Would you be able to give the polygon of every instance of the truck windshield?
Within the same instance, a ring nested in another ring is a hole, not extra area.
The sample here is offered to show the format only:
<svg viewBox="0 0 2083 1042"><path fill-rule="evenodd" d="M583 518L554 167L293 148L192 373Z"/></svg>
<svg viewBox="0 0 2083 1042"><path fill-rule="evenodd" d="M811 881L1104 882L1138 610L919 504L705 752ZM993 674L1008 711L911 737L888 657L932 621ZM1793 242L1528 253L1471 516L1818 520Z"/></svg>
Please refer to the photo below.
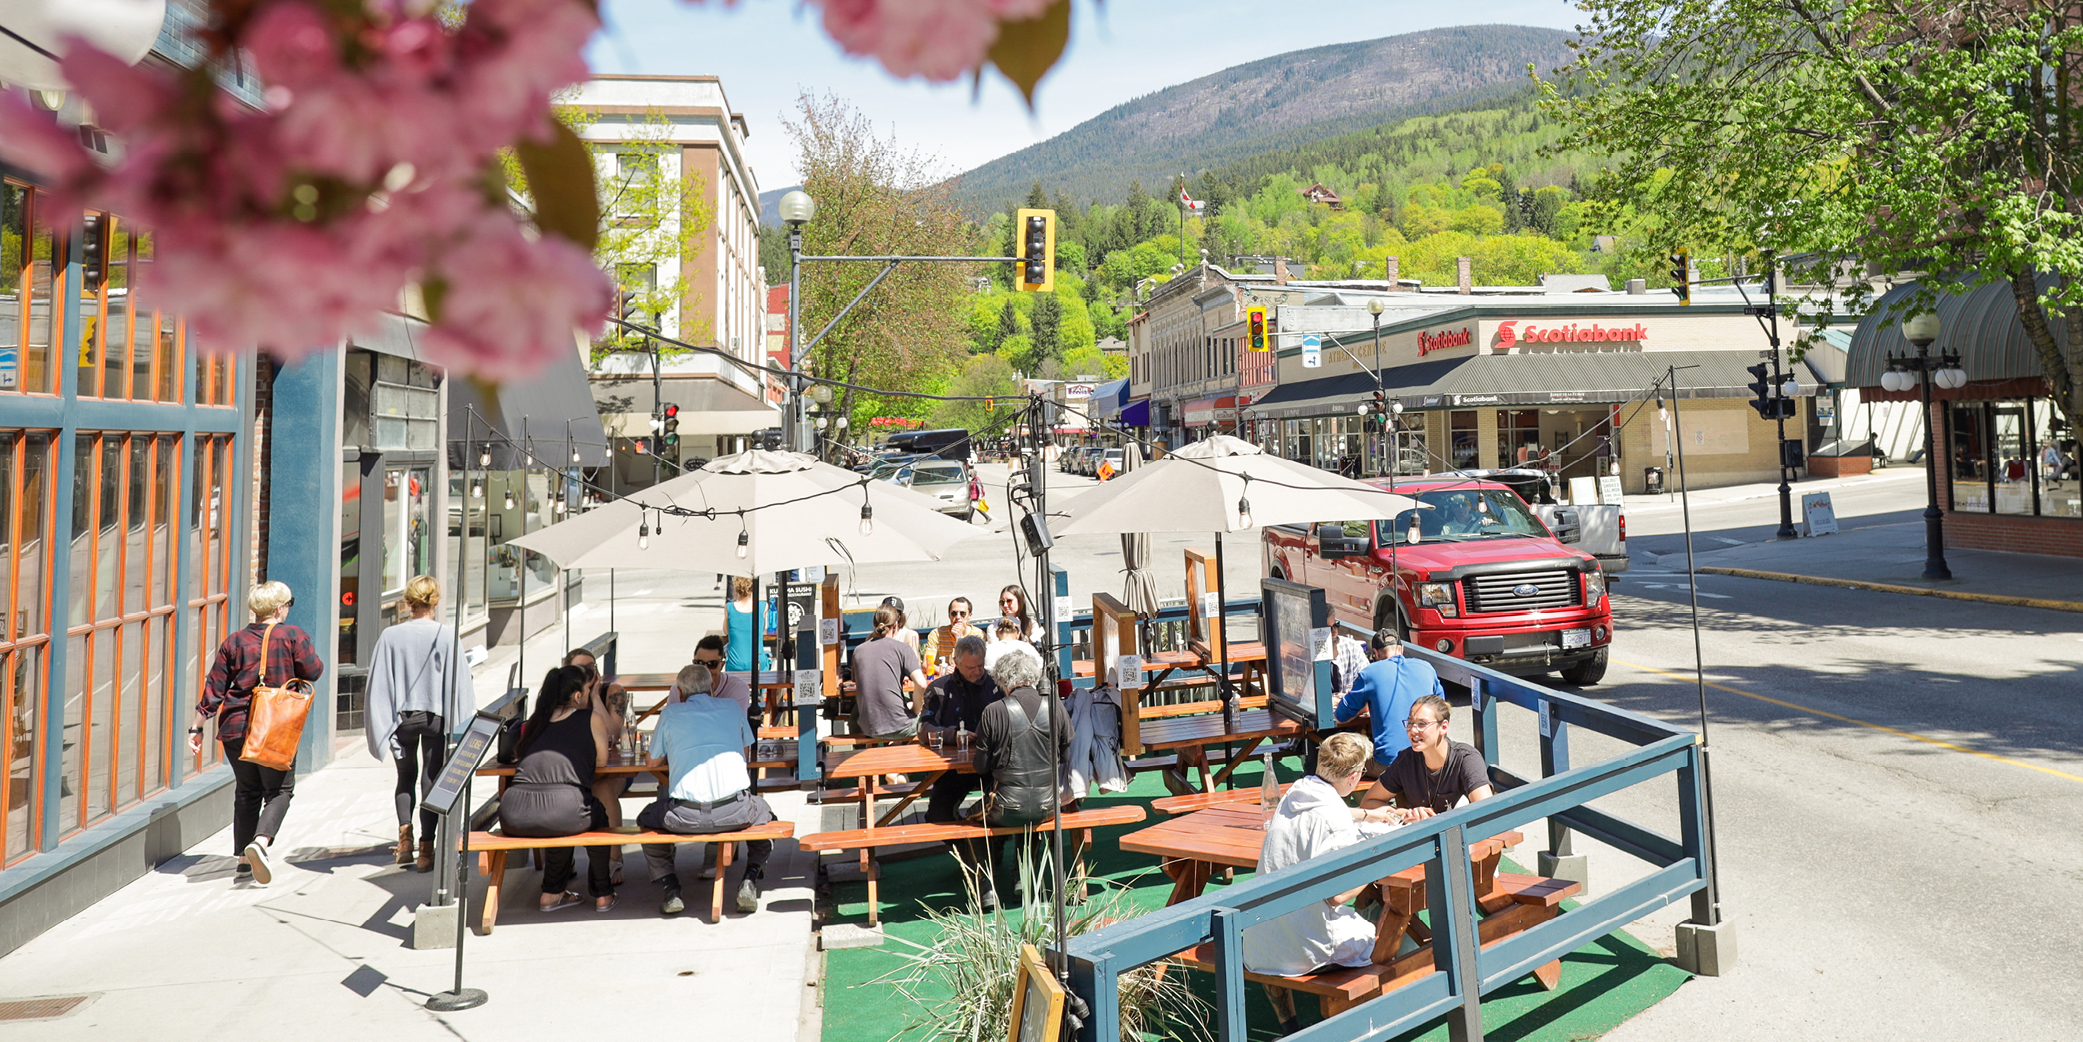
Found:
<svg viewBox="0 0 2083 1042"><path fill-rule="evenodd" d="M961 464L921 464L913 469L911 483L915 486L941 485L961 483L967 479Z"/></svg>
<svg viewBox="0 0 2083 1042"><path fill-rule="evenodd" d="M1421 541L1464 541L1501 538L1547 537L1551 534L1530 512L1516 493L1501 489L1462 488L1417 493L1421 509L1403 511L1395 520L1377 522L1379 538L1384 544L1391 541L1407 541L1409 528L1415 523Z"/></svg>

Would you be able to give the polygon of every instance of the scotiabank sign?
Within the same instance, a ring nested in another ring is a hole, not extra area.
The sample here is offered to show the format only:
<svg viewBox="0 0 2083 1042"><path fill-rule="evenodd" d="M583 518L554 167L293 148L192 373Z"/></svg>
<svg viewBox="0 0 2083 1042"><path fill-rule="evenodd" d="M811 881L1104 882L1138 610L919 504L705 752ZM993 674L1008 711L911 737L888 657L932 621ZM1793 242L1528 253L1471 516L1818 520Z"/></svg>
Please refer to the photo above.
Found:
<svg viewBox="0 0 2083 1042"><path fill-rule="evenodd" d="M1429 332L1421 332L1417 335L1418 353L1421 357L1433 351L1468 345L1473 342L1473 329L1465 327L1457 331Z"/></svg>
<svg viewBox="0 0 2083 1042"><path fill-rule="evenodd" d="M1574 323L1547 325L1537 325L1519 320L1499 322L1497 333L1497 350L1507 350L1517 344L1526 343L1640 342L1646 338L1646 327L1638 323L1626 326L1609 327L1594 323Z"/></svg>

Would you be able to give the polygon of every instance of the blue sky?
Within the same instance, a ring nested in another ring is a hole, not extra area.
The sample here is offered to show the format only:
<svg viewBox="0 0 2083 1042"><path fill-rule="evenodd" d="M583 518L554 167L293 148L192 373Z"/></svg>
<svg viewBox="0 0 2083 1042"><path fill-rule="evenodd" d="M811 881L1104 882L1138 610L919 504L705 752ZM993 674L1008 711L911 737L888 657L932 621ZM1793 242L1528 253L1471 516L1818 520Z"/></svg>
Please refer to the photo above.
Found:
<svg viewBox="0 0 2083 1042"><path fill-rule="evenodd" d="M745 114L752 132L747 148L763 190L794 184L793 151L781 125L801 91L838 93L906 144L937 155L951 174L1057 134L1126 100L1242 63L1302 48L1381 37L1443 26L1497 23L1572 28L1580 14L1563 0L1462 0L1456 3L1412 3L1407 0L1323 0L1305 5L1264 0L1105 0L1076 0L1071 43L1064 58L1041 83L1032 115L1008 81L987 72L979 95L966 82L944 85L894 80L871 61L848 58L822 32L817 9L785 0L692 3L685 0L603 0L606 29L588 50L596 72L718 75L733 106Z"/></svg>

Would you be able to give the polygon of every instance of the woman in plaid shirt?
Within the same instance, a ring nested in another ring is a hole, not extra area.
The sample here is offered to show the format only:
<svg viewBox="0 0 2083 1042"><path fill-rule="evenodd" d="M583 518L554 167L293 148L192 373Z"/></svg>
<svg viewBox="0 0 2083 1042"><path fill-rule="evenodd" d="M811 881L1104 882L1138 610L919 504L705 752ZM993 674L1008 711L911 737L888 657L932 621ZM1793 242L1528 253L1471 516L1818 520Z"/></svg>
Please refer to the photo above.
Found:
<svg viewBox="0 0 2083 1042"><path fill-rule="evenodd" d="M274 867L269 851L293 796L294 769L279 771L241 759L252 692L259 683L263 635L267 636L268 681L279 686L293 678L316 682L325 668L305 631L284 622L294 598L289 586L277 580L253 586L246 601L256 621L231 635L221 644L197 705L197 721L188 731L189 749L200 752L205 721L215 718L218 739L235 778L233 826L235 851L241 854L233 882L270 883Z"/></svg>

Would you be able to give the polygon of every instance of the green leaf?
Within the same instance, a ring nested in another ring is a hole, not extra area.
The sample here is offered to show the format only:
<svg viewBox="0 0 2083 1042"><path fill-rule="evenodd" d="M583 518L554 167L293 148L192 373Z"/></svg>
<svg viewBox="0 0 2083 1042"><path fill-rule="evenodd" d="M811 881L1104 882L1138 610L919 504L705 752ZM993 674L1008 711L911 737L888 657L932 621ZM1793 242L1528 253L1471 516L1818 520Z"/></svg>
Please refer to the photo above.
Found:
<svg viewBox="0 0 2083 1042"><path fill-rule="evenodd" d="M599 205L594 186L594 165L590 152L574 132L561 122L553 122L550 142L542 143L523 139L513 146L525 173L535 206L534 221L543 233L560 235L592 253L599 235Z"/></svg>
<svg viewBox="0 0 2083 1042"><path fill-rule="evenodd" d="M1071 0L1058 0L1036 18L1001 23L999 36L988 52L992 64L1020 88L1031 110L1034 103L1034 91L1039 82L1061 57L1068 42L1071 20Z"/></svg>

